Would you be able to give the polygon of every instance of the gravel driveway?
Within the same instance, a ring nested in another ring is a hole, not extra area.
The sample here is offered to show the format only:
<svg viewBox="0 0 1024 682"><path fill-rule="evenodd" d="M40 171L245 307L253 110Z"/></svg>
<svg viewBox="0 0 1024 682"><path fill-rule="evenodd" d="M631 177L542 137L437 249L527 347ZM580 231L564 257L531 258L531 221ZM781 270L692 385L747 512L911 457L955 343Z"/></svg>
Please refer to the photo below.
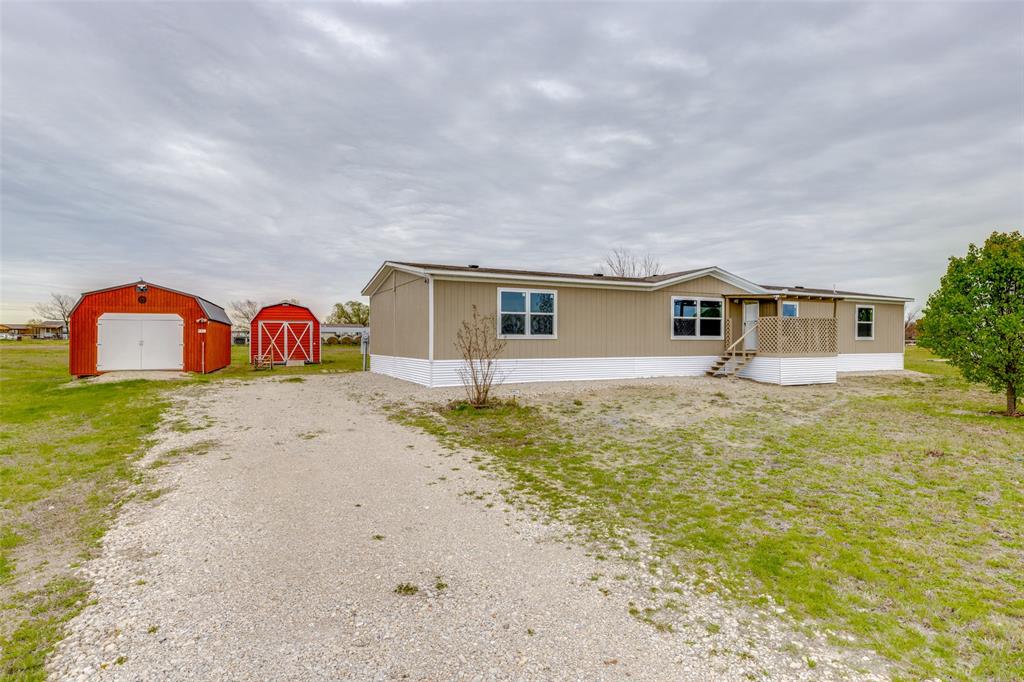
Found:
<svg viewBox="0 0 1024 682"><path fill-rule="evenodd" d="M636 580L592 582L589 576L631 570L596 558L566 540L563 532L508 507L497 492L500 484L477 470L468 453L448 453L428 436L389 421L367 394L423 394L421 389L373 374L308 377L301 383L275 379L184 389L178 407L200 430L161 429L160 441L140 463L164 492L157 500L128 504L105 539L103 555L81 569L94 582L94 603L69 624L71 633L48 662L56 679L383 679L647 679L672 680L865 678L853 667L879 669L872 659L793 634L775 617L738 611L708 596L688 595L695 628L663 633L629 615L629 605L642 588ZM184 447L197 451L172 458L167 454Z"/></svg>

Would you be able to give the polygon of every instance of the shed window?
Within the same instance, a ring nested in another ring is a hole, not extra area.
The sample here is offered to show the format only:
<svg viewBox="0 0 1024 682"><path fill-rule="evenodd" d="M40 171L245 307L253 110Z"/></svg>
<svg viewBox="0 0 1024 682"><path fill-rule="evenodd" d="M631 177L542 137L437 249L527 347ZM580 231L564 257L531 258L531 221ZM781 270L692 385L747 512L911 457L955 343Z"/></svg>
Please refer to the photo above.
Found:
<svg viewBox="0 0 1024 682"><path fill-rule="evenodd" d="M857 340L874 340L874 306L870 305L856 305L856 330L855 332Z"/></svg>
<svg viewBox="0 0 1024 682"><path fill-rule="evenodd" d="M782 302L782 317L798 317L799 306L799 302Z"/></svg>
<svg viewBox="0 0 1024 682"><path fill-rule="evenodd" d="M724 304L721 299L709 299L678 297L672 297L672 339L701 338L719 339L723 338L723 314Z"/></svg>
<svg viewBox="0 0 1024 682"><path fill-rule="evenodd" d="M556 331L556 291L549 291L514 289L498 289L499 314L498 331L499 337L554 338Z"/></svg>

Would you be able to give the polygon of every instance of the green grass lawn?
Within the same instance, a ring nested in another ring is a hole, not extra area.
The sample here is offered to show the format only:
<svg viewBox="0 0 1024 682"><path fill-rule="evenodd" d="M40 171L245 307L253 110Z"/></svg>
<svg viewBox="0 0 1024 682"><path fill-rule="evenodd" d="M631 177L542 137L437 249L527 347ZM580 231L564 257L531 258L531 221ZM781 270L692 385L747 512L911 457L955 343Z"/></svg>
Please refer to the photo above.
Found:
<svg viewBox="0 0 1024 682"><path fill-rule="evenodd" d="M321 350L321 363L317 365L307 365L290 367L277 366L272 370L255 371L249 363L249 346L232 346L232 361L230 366L206 376L212 380L253 378L255 377L300 374L362 371L362 358L358 345L331 345L323 344Z"/></svg>
<svg viewBox="0 0 1024 682"><path fill-rule="evenodd" d="M835 633L835 642L870 647L891 660L905 678L1020 680L1024 672L1024 421L991 414L1002 409L1002 397L964 383L955 369L919 349L909 349L905 365L929 377L866 376L841 378L836 386L772 388L746 381L720 381L721 390L689 391L664 385L601 387L562 399L542 399L485 410L436 407L397 411L398 418L428 430L451 444L473 447L490 455L487 466L508 478L512 494L574 524L587 539L627 559L636 559L636 538L649 538L663 565L680 575L695 575L706 585L743 602L761 604L766 593L799 623ZM644 618L671 622L676 604L668 598Z"/></svg>
<svg viewBox="0 0 1024 682"><path fill-rule="evenodd" d="M0 611L0 679L42 679L44 657L60 637L62 624L83 608L89 586L72 576L75 565L94 554L119 505L145 489L140 475L132 465L161 420L170 392L182 386L204 382L357 370L361 366L358 346L323 346L323 364L255 372L247 363L247 347L233 347L233 364L224 370L179 382L143 381L86 384L67 388L67 343L56 341L0 342Z"/></svg>

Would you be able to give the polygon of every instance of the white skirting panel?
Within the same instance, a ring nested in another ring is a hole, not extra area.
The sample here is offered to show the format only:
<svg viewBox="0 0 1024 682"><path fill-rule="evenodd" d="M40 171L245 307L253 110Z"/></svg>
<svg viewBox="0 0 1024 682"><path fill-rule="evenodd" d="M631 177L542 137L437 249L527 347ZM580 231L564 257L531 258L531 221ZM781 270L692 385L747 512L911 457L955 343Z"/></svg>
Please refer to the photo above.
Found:
<svg viewBox="0 0 1024 682"><path fill-rule="evenodd" d="M389 356L370 354L370 371L390 376L426 386L430 386L431 372L430 361L423 359Z"/></svg>
<svg viewBox="0 0 1024 682"><path fill-rule="evenodd" d="M887 371L904 369L904 353L864 353L860 354L838 354L837 371L842 372L869 371Z"/></svg>
<svg viewBox="0 0 1024 682"><path fill-rule="evenodd" d="M815 356L813 357L788 357L780 358L782 362L780 368L780 384L785 385L797 385L827 383L835 383L837 379L837 367L836 356Z"/></svg>
<svg viewBox="0 0 1024 682"><path fill-rule="evenodd" d="M498 379L504 384L561 381L624 379L679 376L702 376L716 360L717 356L669 357L575 358L521 359L498 360ZM739 372L739 376L761 382L785 385L832 383L836 382L837 360L835 356L820 357L755 357ZM449 387L462 385L457 369L463 364L461 360L440 360L431 362L424 359L375 355L371 355L371 371L427 386Z"/></svg>
<svg viewBox="0 0 1024 682"><path fill-rule="evenodd" d="M690 356L682 357L561 358L535 359L511 359L498 361L498 377L503 384L557 381L568 381L642 378L676 376L702 376L711 366L718 356ZM458 386L462 384L458 371L463 362L459 360L428 360L389 356L371 355L371 371L428 386L441 387Z"/></svg>
<svg viewBox="0 0 1024 682"><path fill-rule="evenodd" d="M823 356L821 357L754 357L737 375L760 382L784 385L798 385L836 382L836 356Z"/></svg>
<svg viewBox="0 0 1024 682"><path fill-rule="evenodd" d="M764 383L770 383L779 384L781 380L780 358L774 357L753 357L737 374L741 377Z"/></svg>
<svg viewBox="0 0 1024 682"><path fill-rule="evenodd" d="M671 376L699 376L709 369L717 356L689 356L685 357L629 357L607 358L564 358L499 360L498 377L505 384L557 381L568 381L645 378ZM458 375L458 369L463 363L459 360L435 360L433 366L433 387L458 386L462 383Z"/></svg>

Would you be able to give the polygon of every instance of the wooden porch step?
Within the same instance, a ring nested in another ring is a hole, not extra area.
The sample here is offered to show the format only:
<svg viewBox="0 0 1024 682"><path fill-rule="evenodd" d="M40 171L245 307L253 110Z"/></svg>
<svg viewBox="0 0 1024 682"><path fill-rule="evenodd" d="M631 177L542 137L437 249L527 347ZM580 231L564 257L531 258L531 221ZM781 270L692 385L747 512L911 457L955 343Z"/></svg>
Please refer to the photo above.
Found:
<svg viewBox="0 0 1024 682"><path fill-rule="evenodd" d="M731 351L721 355L705 373L707 376L718 377L723 377L735 375L739 371L756 355L756 351ZM736 361L731 368L726 369L729 363Z"/></svg>

